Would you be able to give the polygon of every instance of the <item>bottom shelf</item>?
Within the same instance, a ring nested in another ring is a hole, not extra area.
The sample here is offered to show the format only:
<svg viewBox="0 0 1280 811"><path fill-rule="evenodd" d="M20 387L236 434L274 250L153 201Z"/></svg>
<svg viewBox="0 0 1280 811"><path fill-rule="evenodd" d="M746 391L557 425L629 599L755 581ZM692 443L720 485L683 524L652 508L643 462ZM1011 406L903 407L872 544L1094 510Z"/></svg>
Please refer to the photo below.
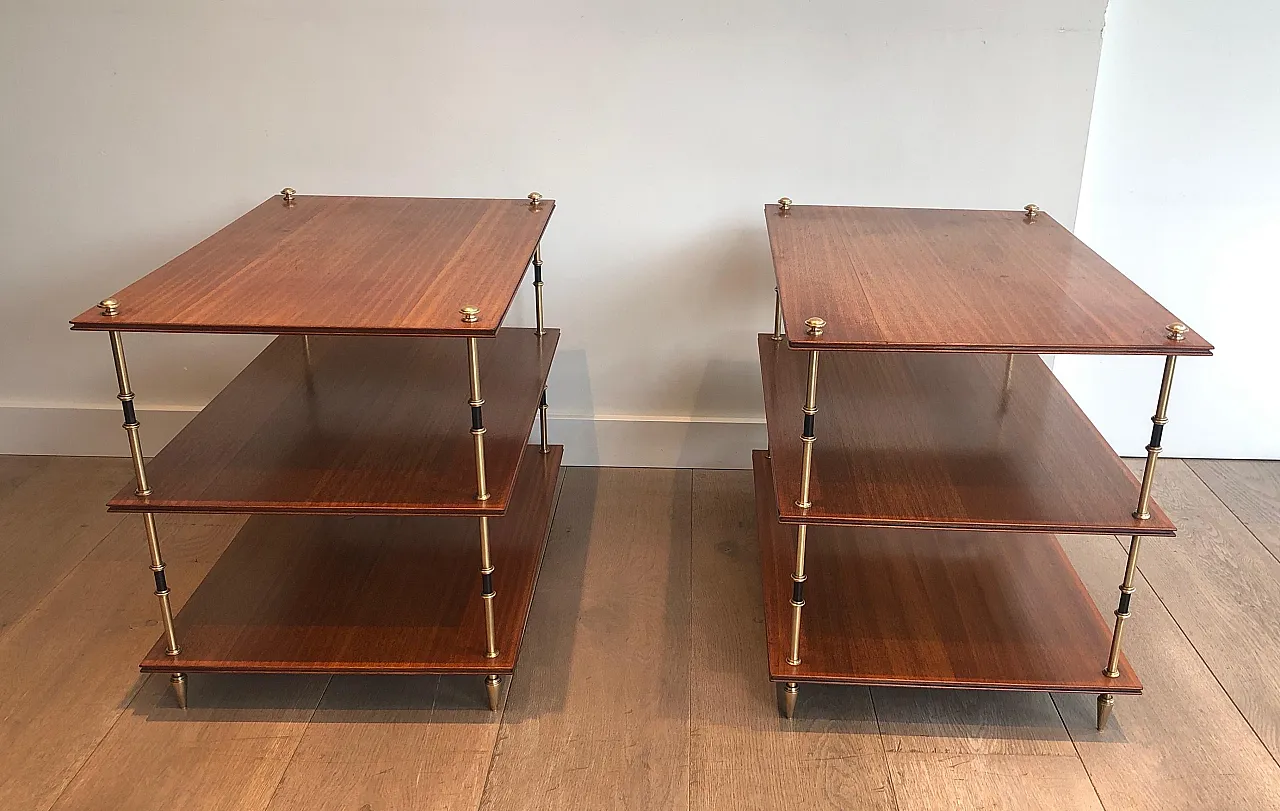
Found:
<svg viewBox="0 0 1280 811"><path fill-rule="evenodd" d="M1053 535L851 527L809 526L807 543L805 596L798 667L785 663L790 647L795 526L779 524L769 459L763 450L753 454L770 673L773 681L1079 692L1141 693L1141 683L1123 655L1118 679L1103 675L1112 632Z"/></svg>
<svg viewBox="0 0 1280 811"><path fill-rule="evenodd" d="M552 446L548 455L531 446L524 454L507 514L489 519L496 596L494 600L498 658L485 658L485 621L481 593L479 531L477 518L362 516L255 516L250 518L174 620L181 654L168 657L162 637L139 666L143 672L201 672L510 674L515 664L544 551L558 485L562 446Z"/></svg>

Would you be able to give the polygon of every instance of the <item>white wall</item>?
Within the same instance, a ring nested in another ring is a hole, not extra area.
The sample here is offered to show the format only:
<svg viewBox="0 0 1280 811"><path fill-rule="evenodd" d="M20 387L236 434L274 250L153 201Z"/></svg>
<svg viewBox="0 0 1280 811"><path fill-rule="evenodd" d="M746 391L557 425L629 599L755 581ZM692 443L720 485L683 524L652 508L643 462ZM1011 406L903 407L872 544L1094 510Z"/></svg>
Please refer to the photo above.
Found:
<svg viewBox="0 0 1280 811"><path fill-rule="evenodd" d="M305 193L520 197L535 189L559 201L545 244L548 318L564 329L550 399L572 462L747 466L747 448L764 443L754 333L771 328L772 276L761 206L785 194L802 203L1018 208L1032 200L1069 223L1076 208L1099 49L1104 0L1038 3L1015 0L641 2L324 0L0 0L0 270L7 285L0 299L0 452L122 452L106 338L67 332L65 320L186 248L287 184ZM259 338L134 336L127 341L148 444L152 450L233 376L265 341ZM525 322L532 316L526 295L516 311Z"/></svg>
<svg viewBox="0 0 1280 811"><path fill-rule="evenodd" d="M1280 4L1258 0L1112 0L1107 18L1077 234L1218 347L1214 358L1179 360L1163 444L1169 454L1188 456L1280 458L1280 395L1277 317L1280 295ZM1058 358L1055 370L1114 446L1124 453L1138 455L1147 440L1160 377L1160 360Z"/></svg>

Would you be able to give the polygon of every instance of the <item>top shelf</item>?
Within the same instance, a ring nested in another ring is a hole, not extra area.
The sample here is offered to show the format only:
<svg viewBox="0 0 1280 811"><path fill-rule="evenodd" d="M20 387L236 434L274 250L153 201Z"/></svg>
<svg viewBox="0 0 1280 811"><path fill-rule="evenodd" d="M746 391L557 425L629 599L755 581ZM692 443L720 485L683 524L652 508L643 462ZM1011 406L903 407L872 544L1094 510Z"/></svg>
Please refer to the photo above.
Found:
<svg viewBox="0 0 1280 811"><path fill-rule="evenodd" d="M1025 212L850 207L769 205L764 208L790 347L798 349L1089 354L1211 355L1213 346L1190 330L1180 342L1168 339L1167 326L1179 320L1046 213L1030 218ZM827 321L820 336L804 335L804 322L815 316Z"/></svg>
<svg viewBox="0 0 1280 811"><path fill-rule="evenodd" d="M553 211L554 201L420 198L295 196L289 202L277 195L117 294L119 314L107 317L96 306L72 320L72 329L162 332L435 336L495 336ZM465 305L479 308L478 321L464 324L459 311Z"/></svg>

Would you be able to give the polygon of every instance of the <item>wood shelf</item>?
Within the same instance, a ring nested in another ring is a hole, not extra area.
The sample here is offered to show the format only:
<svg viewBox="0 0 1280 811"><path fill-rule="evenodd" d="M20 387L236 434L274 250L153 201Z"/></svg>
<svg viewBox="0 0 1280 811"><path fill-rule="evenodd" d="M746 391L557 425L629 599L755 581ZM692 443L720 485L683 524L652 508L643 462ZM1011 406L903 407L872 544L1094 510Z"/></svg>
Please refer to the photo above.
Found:
<svg viewBox="0 0 1280 811"><path fill-rule="evenodd" d="M791 347L832 349L1112 354L1209 355L1213 347L1194 331L1180 341L1168 340L1166 326L1179 320L1047 214L1029 220L1023 212L810 206L792 206L787 212L771 204L765 210L775 269ZM816 315L828 322L821 336L804 335L803 322Z"/></svg>
<svg viewBox="0 0 1280 811"><path fill-rule="evenodd" d="M791 579L795 550L795 530L777 522L770 461L763 450L753 453L770 675L773 681L1082 692L1139 693L1143 687L1123 655L1118 679L1103 676L1111 638L1110 629L1053 535L996 536L990 533L816 526L809 529L799 666L787 665L791 624Z"/></svg>
<svg viewBox="0 0 1280 811"><path fill-rule="evenodd" d="M554 201L503 200L314 196L299 195L290 204L275 196L176 258L115 294L120 312L111 318L93 307L72 320L72 329L167 332L292 334L360 334L458 336L493 336L501 324L554 208ZM463 324L458 310L466 305L480 308L478 322Z"/></svg>
<svg viewBox="0 0 1280 811"><path fill-rule="evenodd" d="M803 408L806 387L807 353L793 351L762 333L759 345L773 475L769 496L783 522L897 527L1173 536L1176 527L1154 502L1149 520L1133 518L1140 485L1041 360L1036 355L1015 355L1009 392L1004 392L1005 356L947 353L823 352L819 359L817 408L810 509L795 507L800 492Z"/></svg>
<svg viewBox="0 0 1280 811"><path fill-rule="evenodd" d="M396 514L431 515L502 515L509 509L520 458L526 447L559 337L556 329L539 338L533 329L502 328L496 338L479 341L482 393L485 403L487 479L492 498L476 502L475 462L470 417L466 341L449 338L314 336L309 339L310 356L301 336L279 337L147 465L152 495L139 498L130 484L108 503L110 510L140 512Z"/></svg>
<svg viewBox="0 0 1280 811"><path fill-rule="evenodd" d="M553 446L546 456L532 446L526 451L508 515L491 521L498 658L485 658L485 627L481 593L478 521L459 518L367 516L257 516L251 517L175 619L181 654L168 657L162 637L139 666L144 672L441 673L508 674L514 669L546 541L558 485L562 446Z"/></svg>

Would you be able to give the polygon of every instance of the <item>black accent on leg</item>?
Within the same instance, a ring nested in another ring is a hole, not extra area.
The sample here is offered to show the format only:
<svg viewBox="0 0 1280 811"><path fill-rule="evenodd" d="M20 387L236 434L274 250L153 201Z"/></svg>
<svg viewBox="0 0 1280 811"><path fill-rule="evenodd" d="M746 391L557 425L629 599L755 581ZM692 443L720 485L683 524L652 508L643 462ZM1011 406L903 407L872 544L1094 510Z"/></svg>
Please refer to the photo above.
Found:
<svg viewBox="0 0 1280 811"><path fill-rule="evenodd" d="M156 587L156 593L161 594L168 591L165 574L163 570L156 571L153 571Z"/></svg>
<svg viewBox="0 0 1280 811"><path fill-rule="evenodd" d="M534 276L535 284L538 284L542 283L542 263L538 262L534 262Z"/></svg>
<svg viewBox="0 0 1280 811"><path fill-rule="evenodd" d="M492 578L492 572L488 573L482 573L482 596L489 596L494 594Z"/></svg>
<svg viewBox="0 0 1280 811"><path fill-rule="evenodd" d="M124 422L129 425L138 425L137 421L134 403L132 400L122 400L122 407L124 415Z"/></svg>
<svg viewBox="0 0 1280 811"><path fill-rule="evenodd" d="M1122 592L1119 601L1118 613L1123 614L1128 614L1130 611L1130 607L1131 593L1126 593Z"/></svg>
<svg viewBox="0 0 1280 811"><path fill-rule="evenodd" d="M804 602L803 596L804 590L804 581L793 581L793 591L792 602L796 604L800 604Z"/></svg>
<svg viewBox="0 0 1280 811"><path fill-rule="evenodd" d="M815 438L815 415L806 413L804 419L804 427L803 436L806 438Z"/></svg>
<svg viewBox="0 0 1280 811"><path fill-rule="evenodd" d="M1159 448L1161 445L1164 424L1154 424L1152 430L1150 446Z"/></svg>
<svg viewBox="0 0 1280 811"><path fill-rule="evenodd" d="M478 431L484 428L483 423L482 406L471 406L472 422L472 431Z"/></svg>
<svg viewBox="0 0 1280 811"><path fill-rule="evenodd" d="M547 405L546 393L545 388L542 393L539 405L541 407L546 407Z"/></svg>

